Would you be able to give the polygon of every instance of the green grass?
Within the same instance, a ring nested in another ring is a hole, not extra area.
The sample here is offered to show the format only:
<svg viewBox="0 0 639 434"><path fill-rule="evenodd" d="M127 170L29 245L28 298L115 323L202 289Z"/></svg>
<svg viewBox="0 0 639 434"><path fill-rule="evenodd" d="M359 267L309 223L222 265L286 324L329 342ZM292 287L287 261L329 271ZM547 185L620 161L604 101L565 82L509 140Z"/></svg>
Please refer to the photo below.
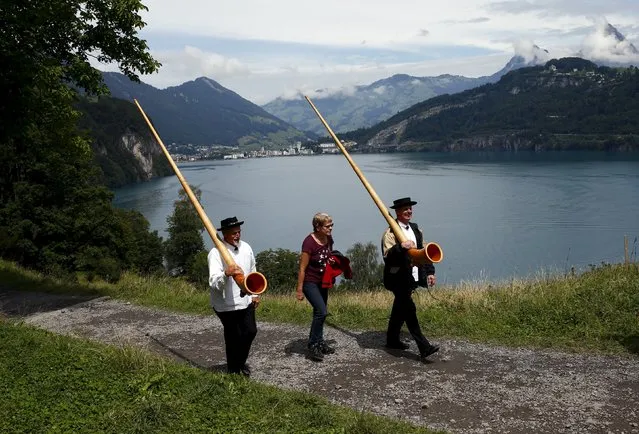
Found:
<svg viewBox="0 0 639 434"><path fill-rule="evenodd" d="M33 328L0 320L0 432L12 433L41 432L59 433L74 432L146 433L151 432L184 433L254 433L277 432L306 433L376 433L399 432L405 433L432 432L409 424L356 411L330 404L327 400L303 393L284 391L239 377L190 368L132 348L117 348L57 335Z"/></svg>
<svg viewBox="0 0 639 434"><path fill-rule="evenodd" d="M427 336L437 338L459 338L517 346L527 346L613 353L639 353L639 268L636 264L620 265L602 265L579 275L555 276L544 275L528 280L514 280L503 283L462 284L456 287L443 288L428 292L419 290L415 298L423 330ZM164 309L199 314L211 314L207 292L197 289L183 280L168 278L146 278L126 273L120 282L114 285L100 282L71 284L22 269L11 263L0 261L0 281L5 288L81 294L98 294ZM393 295L384 289L370 292L332 292L329 299L330 325L356 330L385 330ZM311 309L307 302L297 302L292 291L290 295L265 294L258 312L258 320L310 325Z"/></svg>

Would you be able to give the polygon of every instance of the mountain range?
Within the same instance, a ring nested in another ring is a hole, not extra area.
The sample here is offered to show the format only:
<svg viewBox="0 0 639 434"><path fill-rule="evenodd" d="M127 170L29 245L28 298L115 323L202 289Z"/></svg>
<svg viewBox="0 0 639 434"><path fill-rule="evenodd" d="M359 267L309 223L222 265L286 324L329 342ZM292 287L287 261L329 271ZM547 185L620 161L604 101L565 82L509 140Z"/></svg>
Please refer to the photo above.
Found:
<svg viewBox="0 0 639 434"><path fill-rule="evenodd" d="M639 145L639 69L635 67L617 68L602 66L580 58L564 58L549 60L545 65L514 70L503 76L499 82L485 85L453 95L442 95L415 105L372 127L345 134L339 138L357 141L360 150L373 151L419 150L436 150L441 151L491 149L506 150L529 149L595 149L602 150L637 149Z"/></svg>
<svg viewBox="0 0 639 434"><path fill-rule="evenodd" d="M161 137L168 143L239 146L245 151L259 147L274 148L288 147L295 142L327 136L324 128L301 94L293 98L278 98L261 107L254 104L209 78L203 77L175 86L160 90L144 83L134 83L120 73L103 73L105 82L114 97L129 100L137 98L153 121ZM474 78L446 74L433 77L418 77L401 74L379 80L371 84L336 90L318 89L310 97L336 133L341 133L371 127L416 104L443 95L454 94L497 82L508 73L522 68L543 65L551 58L549 52L531 43L515 46L516 53L502 69L491 75ZM585 44L578 57L596 57L600 65L618 65L633 59L639 59L639 52L618 30L608 23L601 23L592 37L596 42Z"/></svg>
<svg viewBox="0 0 639 434"><path fill-rule="evenodd" d="M439 95L456 93L490 83L496 82L505 74L515 69L542 64L549 59L548 52L534 45L531 50L533 54L528 58L516 53L502 69L491 75L474 78L447 74L431 77L421 77L399 74L375 82L371 84L335 91L324 89L317 90L312 98L315 105L335 132L344 132L374 125L415 104ZM298 94L292 98L278 98L262 106L265 110L299 129L324 136L327 132L309 107L303 95Z"/></svg>
<svg viewBox="0 0 639 434"><path fill-rule="evenodd" d="M318 89L309 96L335 132L344 132L372 126L415 104L439 95L455 93L497 81L508 72L525 67L543 65L553 57L549 52L530 42L519 42L515 47L515 56L499 71L489 76L473 78L449 75L442 75L435 77L417 77L405 75L398 75L366 85L347 89ZM573 55L605 66L618 66L639 65L639 51L619 30L604 20L600 20L595 25L594 31L585 38L582 49ZM325 136L324 128L312 111L308 110L307 103L301 94L288 98L278 98L263 106L267 111L300 129Z"/></svg>
<svg viewBox="0 0 639 434"><path fill-rule="evenodd" d="M121 73L105 72L103 78L113 97L130 101L136 98L153 123L159 135L165 143L187 143L201 145L212 145L241 146L245 149L264 147L287 147L296 141L304 141L308 139L308 135L299 130L209 78L201 77L177 86L159 89L144 83L133 82Z"/></svg>

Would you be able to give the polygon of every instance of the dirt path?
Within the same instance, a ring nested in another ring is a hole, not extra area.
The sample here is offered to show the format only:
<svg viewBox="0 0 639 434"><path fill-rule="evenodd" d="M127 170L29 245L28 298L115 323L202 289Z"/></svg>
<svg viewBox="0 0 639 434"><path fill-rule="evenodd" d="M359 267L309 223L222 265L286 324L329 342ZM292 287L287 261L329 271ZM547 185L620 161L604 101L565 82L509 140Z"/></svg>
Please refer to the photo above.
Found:
<svg viewBox="0 0 639 434"><path fill-rule="evenodd" d="M410 351L387 351L383 348L384 334L376 331L351 331L328 327L325 337L337 347L337 352L321 363L311 362L304 355L307 327L259 323L257 336L249 361L253 369L253 380L269 384L322 395L334 402L355 408L402 419L433 428L462 433L541 433L639 433L639 358L582 355L491 346L458 341L438 341L442 348L429 365L419 363L413 343ZM129 344L139 346L210 369L224 369L224 353L220 321L214 316L198 316L158 311L104 298L90 300L81 297L67 298L41 294L29 294L0 291L0 311L11 317L23 318L26 323L58 333L84 337L111 344Z"/></svg>

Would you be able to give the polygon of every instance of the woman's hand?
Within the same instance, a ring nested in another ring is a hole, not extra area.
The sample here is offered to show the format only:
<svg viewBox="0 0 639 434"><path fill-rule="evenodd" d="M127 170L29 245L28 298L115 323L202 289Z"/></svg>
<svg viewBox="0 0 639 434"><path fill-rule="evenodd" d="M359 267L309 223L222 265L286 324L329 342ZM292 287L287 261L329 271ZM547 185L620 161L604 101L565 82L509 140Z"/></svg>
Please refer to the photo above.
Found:
<svg viewBox="0 0 639 434"><path fill-rule="evenodd" d="M436 279L435 275L428 275L427 278L427 283L430 288L436 284Z"/></svg>
<svg viewBox="0 0 639 434"><path fill-rule="evenodd" d="M302 301L304 299L304 295L302 289L300 288L298 288L296 292L296 297L298 301Z"/></svg>

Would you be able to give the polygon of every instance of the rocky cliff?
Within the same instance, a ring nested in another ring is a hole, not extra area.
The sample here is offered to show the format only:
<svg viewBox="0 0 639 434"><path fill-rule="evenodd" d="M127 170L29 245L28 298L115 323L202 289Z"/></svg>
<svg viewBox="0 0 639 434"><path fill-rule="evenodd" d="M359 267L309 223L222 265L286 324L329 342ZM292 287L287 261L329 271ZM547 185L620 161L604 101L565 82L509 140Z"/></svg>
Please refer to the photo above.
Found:
<svg viewBox="0 0 639 434"><path fill-rule="evenodd" d="M104 97L92 100L84 99L79 102L78 109L83 113L78 125L91 139L96 161L102 170L104 182L107 186L114 188L127 184L146 181L157 176L165 176L171 174L171 169L158 144L134 105L124 100Z"/></svg>

